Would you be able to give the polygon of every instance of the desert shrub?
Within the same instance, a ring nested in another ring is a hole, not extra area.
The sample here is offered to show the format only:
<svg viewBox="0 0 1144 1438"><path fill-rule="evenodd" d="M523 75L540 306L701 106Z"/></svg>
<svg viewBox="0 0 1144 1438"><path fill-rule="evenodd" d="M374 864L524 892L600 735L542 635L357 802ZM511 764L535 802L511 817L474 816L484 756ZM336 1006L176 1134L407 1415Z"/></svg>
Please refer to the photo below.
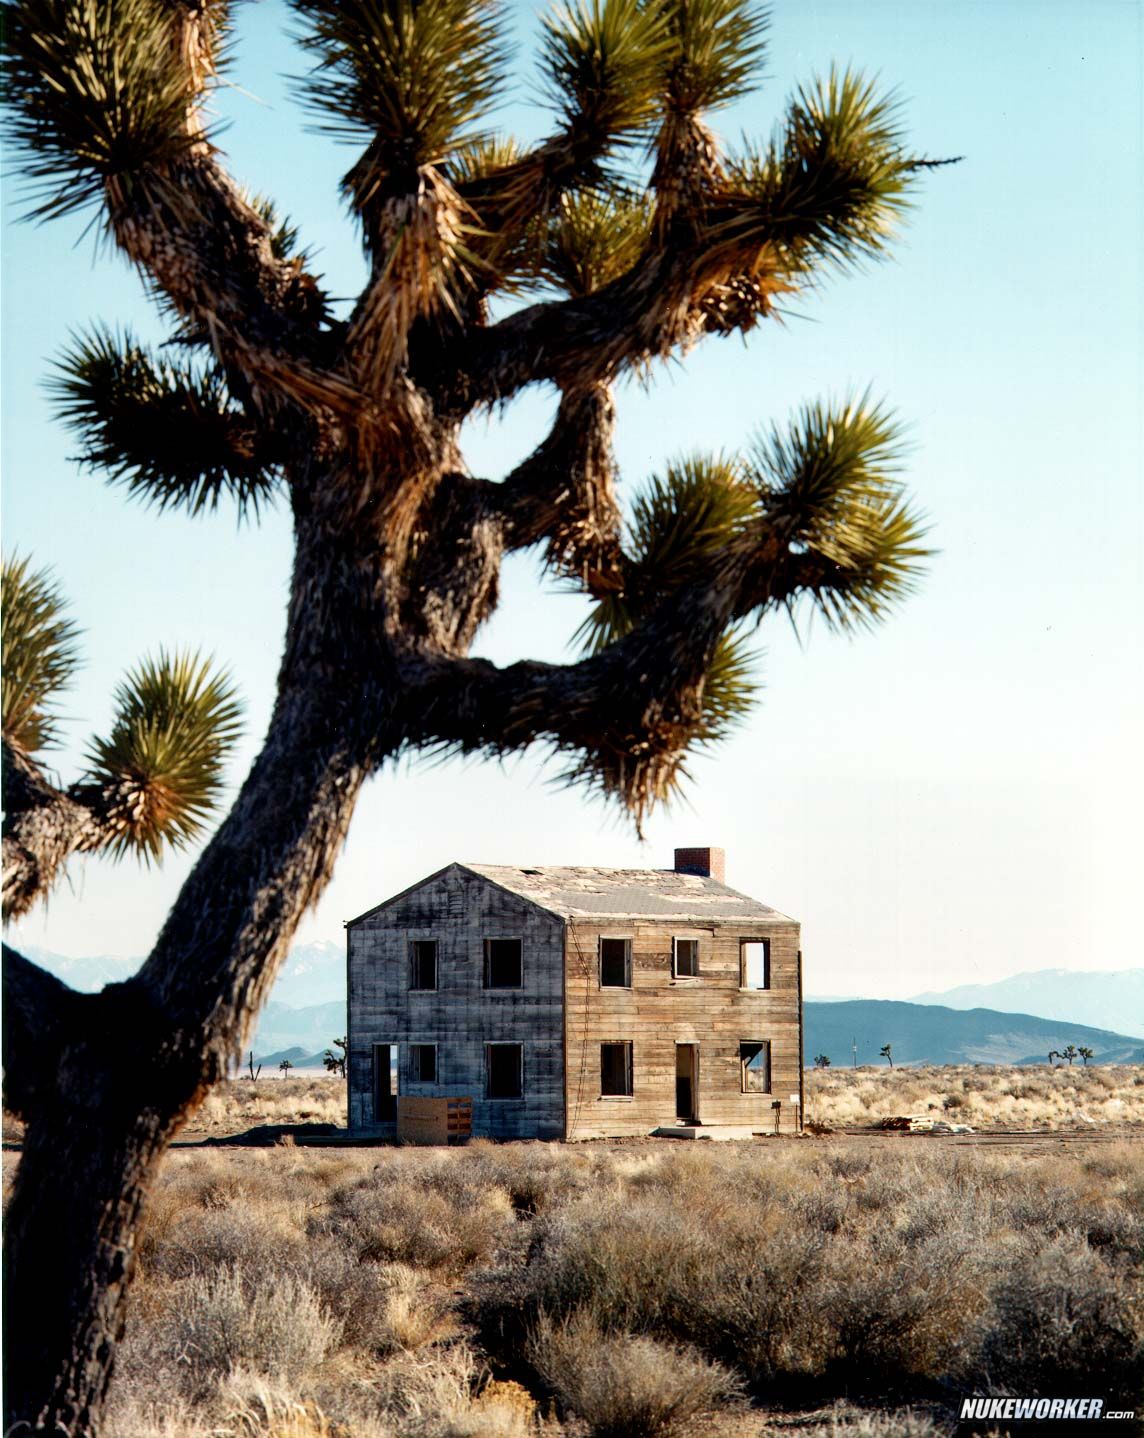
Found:
<svg viewBox="0 0 1144 1438"><path fill-rule="evenodd" d="M539 1220L526 1265L488 1274L477 1280L472 1307L486 1342L502 1352L512 1352L543 1312L556 1322L581 1309L606 1330L622 1330L700 1346L716 1358L737 1365L755 1381L783 1372L812 1373L824 1352L820 1316L813 1295L822 1264L822 1236L745 1202L728 1210L716 1224L702 1208L680 1208L676 1200L648 1192L638 1197L574 1205L549 1220Z"/></svg>
<svg viewBox="0 0 1144 1438"><path fill-rule="evenodd" d="M340 1324L323 1309L315 1293L291 1273L266 1273L253 1277L237 1266L207 1274L195 1275L173 1286L177 1293L168 1318L168 1340L187 1370L199 1383L217 1378L241 1367L269 1375L304 1373L322 1360L338 1338Z"/></svg>
<svg viewBox="0 0 1144 1438"><path fill-rule="evenodd" d="M829 1390L879 1394L916 1388L918 1380L936 1381L946 1375L971 1336L976 1315L983 1306L982 1286L989 1257L965 1242L957 1229L921 1240L898 1230L873 1234L864 1241L833 1250L819 1300L830 1336L831 1352L825 1370Z"/></svg>
<svg viewBox="0 0 1144 1438"><path fill-rule="evenodd" d="M512 1214L508 1196L502 1189L455 1182L443 1191L432 1184L418 1184L399 1173L386 1175L335 1190L329 1212L310 1221L311 1234L328 1234L353 1247L360 1260L384 1263L398 1262L448 1274L459 1274L491 1253Z"/></svg>
<svg viewBox="0 0 1144 1438"><path fill-rule="evenodd" d="M667 1438L673 1434L696 1432L696 1423L733 1398L739 1389L732 1373L689 1349L626 1333L603 1331L590 1313L582 1309L557 1322L542 1313L528 1343L529 1360L563 1406L585 1420L594 1438Z"/></svg>
<svg viewBox="0 0 1144 1438"><path fill-rule="evenodd" d="M981 1345L980 1376L993 1393L1086 1392L1091 1389L1095 1363L1099 1363L1102 1384L1112 1393L1127 1396L1138 1394L1144 1356L1144 1314L1138 1285L1096 1253L1079 1234L1060 1238L1017 1262L1001 1279L993 1293Z"/></svg>

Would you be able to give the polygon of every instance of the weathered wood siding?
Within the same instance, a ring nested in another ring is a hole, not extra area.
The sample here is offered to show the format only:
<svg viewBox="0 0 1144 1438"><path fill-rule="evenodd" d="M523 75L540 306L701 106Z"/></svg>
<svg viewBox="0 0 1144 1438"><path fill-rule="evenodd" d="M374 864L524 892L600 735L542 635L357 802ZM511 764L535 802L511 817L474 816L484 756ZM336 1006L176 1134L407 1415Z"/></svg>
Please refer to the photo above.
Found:
<svg viewBox="0 0 1144 1438"><path fill-rule="evenodd" d="M472 873L452 867L348 928L349 1120L352 1129L389 1136L396 1126L374 1121L372 1060L373 1044L399 1044L399 1091L410 1095L472 1097L474 1134L508 1138L560 1138L564 1130L563 1022L563 921ZM523 1044L523 1096L519 1099L487 1099L485 1045L491 1041ZM493 937L521 937L523 965L521 990L484 989L484 940ZM437 941L438 988L429 992L411 990L409 948L417 938ZM437 1044L437 1082L414 1081L410 1075L410 1045Z"/></svg>
<svg viewBox="0 0 1144 1438"><path fill-rule="evenodd" d="M780 1132L797 1132L800 1112L790 1097L800 1092L799 925L790 921L738 920L734 922L598 921L569 920L566 942L566 1046L568 1138L646 1134L657 1126L676 1124L676 1043L699 1044L698 1118L703 1125L748 1125L759 1131L774 1132L773 1100L780 1100ZM633 1043L633 1097L602 1097L600 1091L600 1044L613 1040ZM597 941L604 936L632 940L632 989L600 988ZM771 1086L768 1094L742 1093L739 1043L766 1039L771 1044ZM770 941L770 989L761 991L740 989L740 939L761 939ZM672 937L699 938L699 978L674 980L672 976Z"/></svg>

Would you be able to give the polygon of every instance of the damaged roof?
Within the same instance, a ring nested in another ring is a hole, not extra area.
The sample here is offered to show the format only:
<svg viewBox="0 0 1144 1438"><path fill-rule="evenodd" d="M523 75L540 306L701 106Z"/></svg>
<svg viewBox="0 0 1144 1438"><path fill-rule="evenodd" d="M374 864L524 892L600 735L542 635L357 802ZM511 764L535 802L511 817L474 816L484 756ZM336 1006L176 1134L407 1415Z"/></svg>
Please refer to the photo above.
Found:
<svg viewBox="0 0 1144 1438"><path fill-rule="evenodd" d="M747 917L786 920L788 916L713 879L671 870L634 869L630 870L580 866L542 866L523 868L502 865L462 864L464 868L548 910L565 917L619 918L732 919Z"/></svg>

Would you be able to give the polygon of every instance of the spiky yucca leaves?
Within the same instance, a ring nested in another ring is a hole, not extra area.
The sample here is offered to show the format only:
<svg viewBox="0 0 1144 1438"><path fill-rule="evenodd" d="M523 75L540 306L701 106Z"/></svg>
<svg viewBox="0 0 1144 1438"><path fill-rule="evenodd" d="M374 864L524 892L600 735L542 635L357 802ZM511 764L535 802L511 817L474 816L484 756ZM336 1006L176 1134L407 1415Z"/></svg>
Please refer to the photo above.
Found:
<svg viewBox="0 0 1144 1438"><path fill-rule="evenodd" d="M933 551L923 546L926 524L908 503L899 473L903 447L898 426L887 407L872 402L867 393L833 409L821 403L804 407L785 433L776 428L757 438L749 459L749 478L757 490L769 522L783 534L785 545L820 557L827 566L810 591L829 624L841 629L871 624L914 588L924 561Z"/></svg>
<svg viewBox="0 0 1144 1438"><path fill-rule="evenodd" d="M307 98L321 129L367 146L366 153L345 179L350 199L358 213L368 213L386 193L409 192L421 167L441 163L451 151L475 139L474 125L483 118L502 83L507 56L494 0L355 0L335 4L325 0L291 0L305 24L303 43L318 59L317 69L305 82Z"/></svg>
<svg viewBox="0 0 1144 1438"><path fill-rule="evenodd" d="M67 686L79 662L77 643L79 629L66 617L64 596L47 571L32 572L27 558L6 557L0 571L0 634L2 638L2 672L0 676L0 730L6 743L28 755L58 743L58 716L53 706L60 691Z"/></svg>
<svg viewBox="0 0 1144 1438"><path fill-rule="evenodd" d="M638 0L572 0L543 19L541 66L547 95L560 116L562 140L572 149L581 146L601 156L610 148L629 142L653 118L662 82L663 68L672 54L672 41L663 7Z"/></svg>
<svg viewBox="0 0 1144 1438"><path fill-rule="evenodd" d="M719 557L740 541L759 512L758 495L742 481L738 465L727 457L694 455L669 465L662 476L655 476L635 501L626 550L622 590L602 596L577 634L587 653L598 653L639 626L662 601L708 578ZM676 791L686 775L685 754L694 744L714 742L725 736L750 710L757 690L749 646L731 627L718 639L703 677L690 726L683 726L676 754L659 756L654 772L655 789L636 799L639 814ZM609 790L615 777L588 758L575 770L575 778L591 780ZM662 663L673 664L675 655L663 654Z"/></svg>
<svg viewBox="0 0 1144 1438"><path fill-rule="evenodd" d="M655 163L651 183L657 197L656 223L662 235L676 219L700 209L720 180L718 147L702 118L703 112L731 103L752 90L761 77L767 16L747 0L673 0L665 6L673 46L663 82L662 115L654 142Z"/></svg>
<svg viewBox="0 0 1144 1438"><path fill-rule="evenodd" d="M274 494L279 478L244 413L231 403L223 378L214 366L180 367L153 357L126 332L121 337L98 327L76 341L57 363L52 385L57 413L83 442L82 461L161 509L183 507L193 514L215 509L224 496L235 500L241 512L257 512Z"/></svg>
<svg viewBox="0 0 1144 1438"><path fill-rule="evenodd" d="M544 278L570 296L588 296L632 267L645 247L651 231L652 209L646 197L613 190L583 190L564 196L548 228L547 243L540 271Z"/></svg>
<svg viewBox="0 0 1144 1438"><path fill-rule="evenodd" d="M773 247L777 263L790 275L805 275L824 261L844 267L881 254L909 208L911 179L922 162L905 149L897 99L878 95L873 83L856 71L831 69L829 79L798 89L782 129L764 152L749 152L729 165L728 186L735 196L727 219L712 239L736 247L755 241Z"/></svg>
<svg viewBox="0 0 1144 1438"><path fill-rule="evenodd" d="M144 659L115 690L116 715L108 737L94 740L89 748L87 782L101 788L106 808L107 848L116 858L132 850L149 861L159 858L164 842L181 849L199 835L221 796L223 766L241 731L241 705L228 675L213 672L209 660L188 652L169 654L161 650L158 659Z"/></svg>
<svg viewBox="0 0 1144 1438"><path fill-rule="evenodd" d="M5 36L3 78L12 113L10 133L28 156L24 168L39 204L35 214L44 217L70 212L100 200L108 179L135 177L179 159L204 138L199 126L188 126L188 113L194 103L196 81L201 82L202 60L189 67L183 50L182 7L162 0L22 0L22 4L4 4ZM224 9L218 4L202 7L212 13Z"/></svg>

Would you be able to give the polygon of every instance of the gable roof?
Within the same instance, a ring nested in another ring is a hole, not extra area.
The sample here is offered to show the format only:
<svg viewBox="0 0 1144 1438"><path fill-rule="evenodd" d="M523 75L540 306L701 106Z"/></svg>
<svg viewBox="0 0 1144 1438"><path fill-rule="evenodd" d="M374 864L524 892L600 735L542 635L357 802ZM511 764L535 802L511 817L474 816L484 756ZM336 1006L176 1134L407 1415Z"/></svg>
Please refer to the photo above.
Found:
<svg viewBox="0 0 1144 1438"><path fill-rule="evenodd" d="M752 918L790 921L786 915L711 878L665 870L551 866L527 868L500 865L466 864L458 865L539 906L564 917L632 919L650 917L696 920Z"/></svg>

